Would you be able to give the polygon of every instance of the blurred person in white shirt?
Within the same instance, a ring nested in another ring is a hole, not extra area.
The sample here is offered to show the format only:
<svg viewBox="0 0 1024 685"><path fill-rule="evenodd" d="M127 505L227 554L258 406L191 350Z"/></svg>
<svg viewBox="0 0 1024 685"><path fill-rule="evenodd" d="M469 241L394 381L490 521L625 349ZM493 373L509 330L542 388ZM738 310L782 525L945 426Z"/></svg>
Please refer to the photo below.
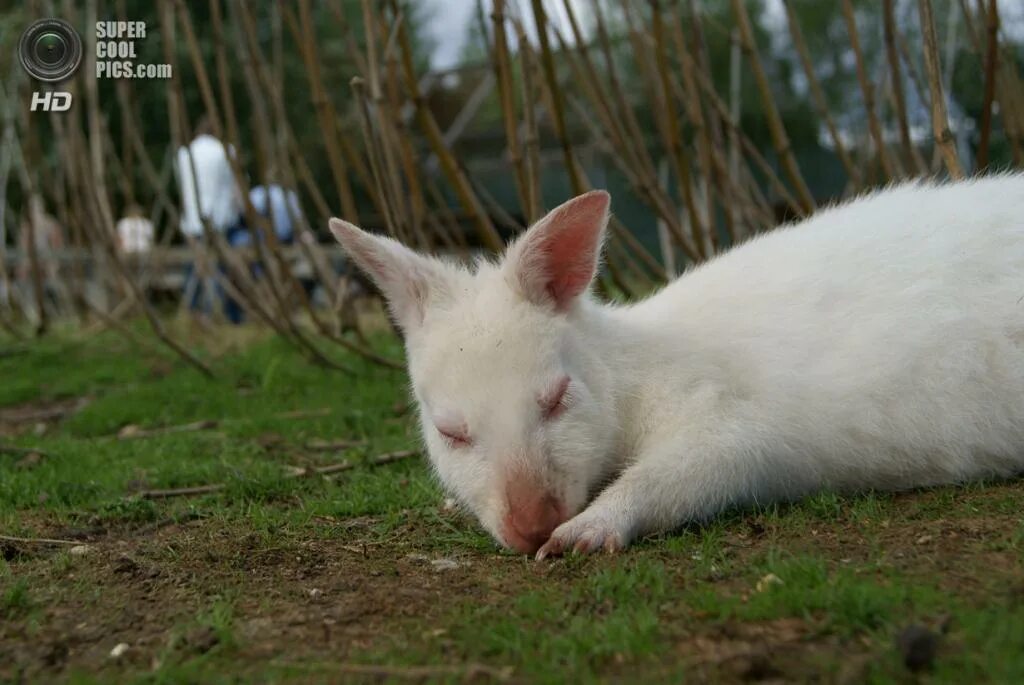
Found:
<svg viewBox="0 0 1024 685"><path fill-rule="evenodd" d="M211 134L208 122L204 117L197 126L195 137L187 147L183 146L177 150L176 170L182 202L181 229L185 235L197 238L204 234L202 219L207 219L212 229L225 234L230 239L230 234L240 228L243 209L242 197L231 168L228 154L235 156L233 146L227 146Z"/></svg>
<svg viewBox="0 0 1024 685"><path fill-rule="evenodd" d="M115 225L121 251L125 254L143 254L148 252L152 247L154 240L154 227L151 221L143 215L141 208L134 203L125 208L124 216Z"/></svg>
<svg viewBox="0 0 1024 685"><path fill-rule="evenodd" d="M235 178L228 155L235 157L235 149L213 136L208 118L203 117L196 126L195 136L189 145L178 148L175 166L182 203L180 228L187 238L201 241L204 236L203 219L207 221L211 229L224 235L229 245L242 245L248 243L248 232L243 217L243 204L242 195ZM217 287L214 297L223 303L224 313L232 323L241 323L243 314L238 304ZM193 283L195 269L190 265L186 281L186 295L191 291L189 307L196 310L204 299L201 285Z"/></svg>

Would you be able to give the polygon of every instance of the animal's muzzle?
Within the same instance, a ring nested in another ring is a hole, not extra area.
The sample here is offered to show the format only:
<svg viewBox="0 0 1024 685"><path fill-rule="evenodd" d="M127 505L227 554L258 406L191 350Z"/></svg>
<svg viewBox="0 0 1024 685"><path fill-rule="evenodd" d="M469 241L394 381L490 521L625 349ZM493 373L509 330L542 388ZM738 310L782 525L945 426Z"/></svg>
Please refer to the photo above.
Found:
<svg viewBox="0 0 1024 685"><path fill-rule="evenodd" d="M565 504L557 495L553 494L541 480L533 474L519 471L509 475L505 488L507 511L503 519L502 538L506 545L524 554L533 554L548 540L552 532L567 519Z"/></svg>

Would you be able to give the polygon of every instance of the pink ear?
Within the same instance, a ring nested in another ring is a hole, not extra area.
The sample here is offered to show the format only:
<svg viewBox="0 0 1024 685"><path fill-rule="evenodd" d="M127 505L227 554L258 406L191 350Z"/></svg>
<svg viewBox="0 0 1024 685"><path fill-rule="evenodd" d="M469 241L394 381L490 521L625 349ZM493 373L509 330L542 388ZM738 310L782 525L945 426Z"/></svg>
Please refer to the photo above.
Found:
<svg viewBox="0 0 1024 685"><path fill-rule="evenodd" d="M392 239L368 233L348 222L333 218L329 222L330 229L353 261L370 276L384 294L397 323L406 331L421 324L430 298L445 290L446 281L445 266L437 260L418 254Z"/></svg>
<svg viewBox="0 0 1024 685"><path fill-rule="evenodd" d="M537 304L553 304L557 311L566 311L577 297L587 290L596 273L608 217L610 197L606 191L591 191L567 202L554 209L532 227L509 250L506 263L515 284L527 299Z"/></svg>

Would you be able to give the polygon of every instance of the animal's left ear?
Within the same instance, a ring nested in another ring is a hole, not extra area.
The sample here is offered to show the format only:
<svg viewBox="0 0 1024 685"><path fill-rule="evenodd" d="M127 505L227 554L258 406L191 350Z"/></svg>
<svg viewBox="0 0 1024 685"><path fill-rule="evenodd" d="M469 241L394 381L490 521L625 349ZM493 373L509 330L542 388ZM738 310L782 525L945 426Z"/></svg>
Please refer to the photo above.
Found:
<svg viewBox="0 0 1024 685"><path fill-rule="evenodd" d="M407 334L421 326L429 305L448 295L449 267L436 259L414 252L392 239L371 234L347 222L332 217L329 223L330 230L345 249L348 255L362 270L366 272L383 292L396 322Z"/></svg>
<svg viewBox="0 0 1024 685"><path fill-rule="evenodd" d="M504 269L513 286L528 300L536 304L552 306L558 311L567 311L578 297L588 289L596 274L609 215L610 195L604 191L591 191L566 202L550 212L534 225L508 249Z"/></svg>

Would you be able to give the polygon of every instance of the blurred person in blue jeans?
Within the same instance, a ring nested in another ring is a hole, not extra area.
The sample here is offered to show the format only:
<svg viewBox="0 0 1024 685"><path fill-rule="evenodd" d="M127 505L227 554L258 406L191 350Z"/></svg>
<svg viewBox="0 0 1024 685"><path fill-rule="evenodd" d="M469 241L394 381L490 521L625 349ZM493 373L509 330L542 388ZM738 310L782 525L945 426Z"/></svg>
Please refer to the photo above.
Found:
<svg viewBox="0 0 1024 685"><path fill-rule="evenodd" d="M255 211L261 216L268 219L274 230L279 244L291 244L294 240L295 229L294 222L301 221L302 214L297 195L294 190L286 190L279 185L272 183L256 186L250 190L249 197Z"/></svg>
<svg viewBox="0 0 1024 685"><path fill-rule="evenodd" d="M235 156L235 149L212 135L212 127L205 116L198 122L192 142L178 149L175 164L175 169L182 201L180 229L190 241L204 239L203 220L207 221L212 230L223 234L229 246L248 245L248 230L244 222L242 196L232 171L228 155ZM200 309L204 294L203 285L196 277L194 265L189 265L186 277L186 292L191 310ZM219 287L212 287L208 295L222 302L225 316L233 323L241 323L243 316L240 306Z"/></svg>
<svg viewBox="0 0 1024 685"><path fill-rule="evenodd" d="M250 201L256 213L265 218L273 228L278 244L289 245L296 241L296 223L304 220L297 193L293 190L288 190L271 181L265 184L253 187L249 194ZM317 280L311 274L298 277L307 297L312 297ZM271 173L268 178L274 178Z"/></svg>

